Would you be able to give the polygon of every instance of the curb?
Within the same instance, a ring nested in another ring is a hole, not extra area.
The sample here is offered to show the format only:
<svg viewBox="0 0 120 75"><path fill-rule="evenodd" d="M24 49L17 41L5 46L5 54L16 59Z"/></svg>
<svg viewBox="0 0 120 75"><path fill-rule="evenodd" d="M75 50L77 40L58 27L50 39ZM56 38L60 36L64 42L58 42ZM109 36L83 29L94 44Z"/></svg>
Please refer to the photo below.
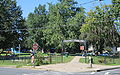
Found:
<svg viewBox="0 0 120 75"><path fill-rule="evenodd" d="M116 69L120 68L120 67L114 67L112 68L107 68L94 70L94 72L97 72L109 70Z"/></svg>
<svg viewBox="0 0 120 75"><path fill-rule="evenodd" d="M105 68L101 69L96 69L92 70L91 68L91 70L81 71L82 72L99 72L109 70L115 69L119 69L120 67L120 66L116 66L116 67ZM41 69L29 67L30 68L26 67L22 67L19 69L26 69L37 70L50 71L54 71L56 70L46 69L42 69L41 67ZM6 68L17 68L15 67L7 67L3 66ZM60 71L59 71L57 72L62 72Z"/></svg>

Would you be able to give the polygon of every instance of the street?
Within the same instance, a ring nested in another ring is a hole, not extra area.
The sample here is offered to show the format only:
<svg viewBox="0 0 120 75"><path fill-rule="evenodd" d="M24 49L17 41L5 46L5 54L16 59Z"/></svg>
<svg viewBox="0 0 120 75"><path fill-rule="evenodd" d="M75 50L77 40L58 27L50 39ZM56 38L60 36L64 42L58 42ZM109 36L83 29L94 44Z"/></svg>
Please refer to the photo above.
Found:
<svg viewBox="0 0 120 75"><path fill-rule="evenodd" d="M116 69L104 71L98 72L61 72L47 71L33 70L24 69L16 68L4 68L0 67L0 75L120 75L120 69Z"/></svg>

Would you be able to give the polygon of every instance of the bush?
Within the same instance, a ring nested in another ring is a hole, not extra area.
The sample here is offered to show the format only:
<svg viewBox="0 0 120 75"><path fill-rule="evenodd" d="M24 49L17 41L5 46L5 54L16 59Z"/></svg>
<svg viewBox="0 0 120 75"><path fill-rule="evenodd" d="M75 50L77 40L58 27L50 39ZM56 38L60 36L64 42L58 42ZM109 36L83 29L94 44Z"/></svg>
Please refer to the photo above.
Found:
<svg viewBox="0 0 120 75"><path fill-rule="evenodd" d="M16 68L18 68L22 67L22 65L17 65Z"/></svg>
<svg viewBox="0 0 120 75"><path fill-rule="evenodd" d="M38 50L36 57L37 58L35 62L36 67L37 66L41 66L39 65L43 64L43 57L44 57L42 53L39 51Z"/></svg>

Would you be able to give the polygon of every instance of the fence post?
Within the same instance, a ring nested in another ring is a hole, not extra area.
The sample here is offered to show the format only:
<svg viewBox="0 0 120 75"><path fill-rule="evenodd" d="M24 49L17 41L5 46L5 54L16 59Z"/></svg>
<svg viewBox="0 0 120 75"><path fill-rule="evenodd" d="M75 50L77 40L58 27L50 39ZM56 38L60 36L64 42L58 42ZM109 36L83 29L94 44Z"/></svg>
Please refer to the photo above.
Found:
<svg viewBox="0 0 120 75"><path fill-rule="evenodd" d="M104 64L108 63L106 61L106 56L104 56Z"/></svg>
<svg viewBox="0 0 120 75"><path fill-rule="evenodd" d="M57 54L55 52L55 65L57 62Z"/></svg>
<svg viewBox="0 0 120 75"><path fill-rule="evenodd" d="M25 57L25 64L26 62L26 55Z"/></svg>
<svg viewBox="0 0 120 75"><path fill-rule="evenodd" d="M114 55L113 53L113 65L115 63L114 60L115 53Z"/></svg>
<svg viewBox="0 0 120 75"><path fill-rule="evenodd" d="M13 58L13 62L14 64L15 57L14 55Z"/></svg>
<svg viewBox="0 0 120 75"><path fill-rule="evenodd" d="M91 57L89 57L89 62L91 69L93 66L92 67L93 62L93 58Z"/></svg>
<svg viewBox="0 0 120 75"><path fill-rule="evenodd" d="M3 61L4 64L4 59L5 61L4 57L2 57Z"/></svg>
<svg viewBox="0 0 120 75"><path fill-rule="evenodd" d="M120 50L119 52L119 63L120 61Z"/></svg>
<svg viewBox="0 0 120 75"><path fill-rule="evenodd" d="M49 57L50 57L50 65L52 62L52 58L51 53Z"/></svg>
<svg viewBox="0 0 120 75"><path fill-rule="evenodd" d="M61 61L63 64L63 55L61 55Z"/></svg>

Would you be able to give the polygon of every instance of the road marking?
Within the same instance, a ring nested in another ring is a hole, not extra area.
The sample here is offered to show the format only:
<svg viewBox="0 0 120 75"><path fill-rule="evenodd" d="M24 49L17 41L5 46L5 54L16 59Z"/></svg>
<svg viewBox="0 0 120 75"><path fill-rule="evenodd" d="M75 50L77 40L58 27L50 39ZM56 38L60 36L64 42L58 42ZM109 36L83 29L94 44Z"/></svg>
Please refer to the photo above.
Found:
<svg viewBox="0 0 120 75"><path fill-rule="evenodd" d="M107 72L103 75L109 75L110 72Z"/></svg>
<svg viewBox="0 0 120 75"><path fill-rule="evenodd" d="M30 75L28 74L22 74L25 75Z"/></svg>
<svg viewBox="0 0 120 75"><path fill-rule="evenodd" d="M97 72L91 72L91 74L95 74Z"/></svg>
<svg viewBox="0 0 120 75"><path fill-rule="evenodd" d="M65 72L69 75L73 75L75 73L69 72Z"/></svg>

